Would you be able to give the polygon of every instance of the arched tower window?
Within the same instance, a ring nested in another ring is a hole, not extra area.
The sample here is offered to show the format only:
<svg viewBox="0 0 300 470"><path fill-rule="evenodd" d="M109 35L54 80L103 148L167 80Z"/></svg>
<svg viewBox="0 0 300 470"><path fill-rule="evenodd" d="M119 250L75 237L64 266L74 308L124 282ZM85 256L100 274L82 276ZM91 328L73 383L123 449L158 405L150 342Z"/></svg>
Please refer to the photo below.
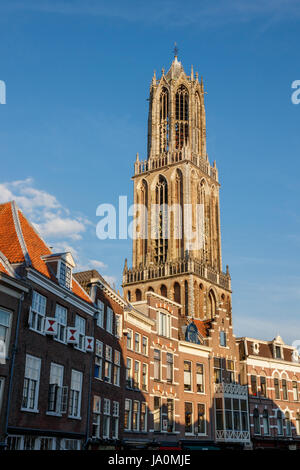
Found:
<svg viewBox="0 0 300 470"><path fill-rule="evenodd" d="M184 145L188 143L189 129L189 97L187 89L182 85L178 89L176 93L175 100L175 148L179 150L183 148Z"/></svg>
<svg viewBox="0 0 300 470"><path fill-rule="evenodd" d="M142 182L140 195L141 194L140 200L141 208L141 249L142 261L145 265L146 261L147 251L148 246L147 244L148 236L147 232L148 226L147 228L148 219L147 221L148 201L148 187L147 183L144 179Z"/></svg>
<svg viewBox="0 0 300 470"><path fill-rule="evenodd" d="M177 282L175 282L174 285L174 301L180 304L181 302L181 293L180 284Z"/></svg>
<svg viewBox="0 0 300 470"><path fill-rule="evenodd" d="M168 187L167 180L160 174L159 180L156 186L156 204L159 205L158 216L157 225L158 223L157 233L157 237L155 240L155 259L156 263L161 264L165 262L167 258L168 246Z"/></svg>
<svg viewBox="0 0 300 470"><path fill-rule="evenodd" d="M160 287L160 293L163 297L167 297L167 288L163 283Z"/></svg>
<svg viewBox="0 0 300 470"><path fill-rule="evenodd" d="M210 320L211 319L215 316L216 312L216 301L215 296L213 291L211 290L208 295L207 308L207 316Z"/></svg>
<svg viewBox="0 0 300 470"><path fill-rule="evenodd" d="M136 301L141 301L142 299L142 294L140 289L136 289L135 293Z"/></svg>
<svg viewBox="0 0 300 470"><path fill-rule="evenodd" d="M201 153L201 123L200 98L198 93L196 93L195 98L195 150L197 153Z"/></svg>
<svg viewBox="0 0 300 470"><path fill-rule="evenodd" d="M160 121L159 128L160 148L160 152L163 153L168 151L169 143L169 94L167 89L163 88L161 92L160 99Z"/></svg>

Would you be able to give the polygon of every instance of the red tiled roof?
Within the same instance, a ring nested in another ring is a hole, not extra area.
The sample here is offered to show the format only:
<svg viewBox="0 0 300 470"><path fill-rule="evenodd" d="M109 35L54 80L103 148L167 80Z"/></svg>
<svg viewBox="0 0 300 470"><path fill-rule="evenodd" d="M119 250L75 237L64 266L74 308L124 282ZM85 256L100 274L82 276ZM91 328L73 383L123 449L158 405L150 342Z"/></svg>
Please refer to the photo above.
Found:
<svg viewBox="0 0 300 470"><path fill-rule="evenodd" d="M0 272L2 272L8 275L10 274L8 272L2 263L1 262L0 260Z"/></svg>
<svg viewBox="0 0 300 470"><path fill-rule="evenodd" d="M14 202L11 202L0 205L0 249L7 258L11 264L18 263L26 263L24 251L28 254L32 267L40 273L58 284L58 280L48 267L46 262L41 257L52 254L51 250L42 239L17 206L15 205L17 217L17 221L14 220L13 213L13 206ZM90 304L92 304L91 300L84 290L77 282L74 277L72 284L72 289L73 293ZM0 267L1 270L1 262Z"/></svg>
<svg viewBox="0 0 300 470"><path fill-rule="evenodd" d="M193 321L197 327L198 331L202 337L208 337L209 335L209 330L211 327L211 322L209 321L204 321L193 319Z"/></svg>

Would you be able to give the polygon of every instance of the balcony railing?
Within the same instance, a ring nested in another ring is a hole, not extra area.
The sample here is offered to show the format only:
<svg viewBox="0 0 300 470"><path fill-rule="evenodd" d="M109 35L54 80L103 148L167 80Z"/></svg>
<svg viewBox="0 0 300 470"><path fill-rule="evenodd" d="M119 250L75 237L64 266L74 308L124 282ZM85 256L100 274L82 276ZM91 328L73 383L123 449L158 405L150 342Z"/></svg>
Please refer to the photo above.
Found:
<svg viewBox="0 0 300 470"><path fill-rule="evenodd" d="M250 440L250 435L249 431L228 430L216 430L216 438L218 441L245 442Z"/></svg>
<svg viewBox="0 0 300 470"><path fill-rule="evenodd" d="M156 158L151 158L147 160L136 161L134 168L135 172L135 176L144 173L155 170L182 161L190 161L199 168L206 174L216 181L218 181L218 173L216 168L211 166L207 160L203 157L199 155L194 154L186 148L179 151L172 152L168 152Z"/></svg>
<svg viewBox="0 0 300 470"><path fill-rule="evenodd" d="M191 258L187 259L179 259L175 261L167 262L164 264L147 267L142 267L138 269L131 268L123 273L123 283L124 285L143 281L152 280L169 276L188 273L193 273L218 285L228 290L231 288L230 283L230 278L229 274L215 271L214 269L203 264L199 261Z"/></svg>
<svg viewBox="0 0 300 470"><path fill-rule="evenodd" d="M216 383L215 386L215 393L218 394L241 396L247 396L248 394L248 389L247 385L242 385L234 383L227 383L221 382L223 383Z"/></svg>

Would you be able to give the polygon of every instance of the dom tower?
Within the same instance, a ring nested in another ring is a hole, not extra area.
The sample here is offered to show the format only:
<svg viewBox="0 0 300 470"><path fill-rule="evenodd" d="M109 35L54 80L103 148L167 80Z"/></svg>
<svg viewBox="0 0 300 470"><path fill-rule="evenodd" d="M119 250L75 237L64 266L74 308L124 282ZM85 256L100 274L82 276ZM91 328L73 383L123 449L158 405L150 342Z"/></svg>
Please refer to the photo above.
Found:
<svg viewBox="0 0 300 470"><path fill-rule="evenodd" d="M123 274L123 287L125 297L132 302L144 300L147 291L153 291L181 304L183 308L182 315L203 320L212 320L221 304L231 316L230 279L228 268L226 273L222 272L218 174L215 162L211 167L206 150L206 127L203 79L199 82L197 73L186 74L176 55L167 74L163 69L160 79L153 76L150 88L148 128L148 153L147 160L140 161L138 155L134 167L134 203L137 207L136 216L138 220L133 241L133 255L132 268L128 268L126 259Z"/></svg>

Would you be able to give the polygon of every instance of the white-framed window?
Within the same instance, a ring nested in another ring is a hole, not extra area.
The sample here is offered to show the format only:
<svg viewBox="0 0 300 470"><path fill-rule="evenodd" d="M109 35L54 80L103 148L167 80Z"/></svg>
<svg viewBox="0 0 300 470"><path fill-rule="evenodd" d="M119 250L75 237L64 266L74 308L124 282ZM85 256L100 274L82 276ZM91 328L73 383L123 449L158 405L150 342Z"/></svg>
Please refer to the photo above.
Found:
<svg viewBox="0 0 300 470"><path fill-rule="evenodd" d="M132 329L129 329L128 327L127 332L127 349L132 350L133 348L132 342L133 340L133 333Z"/></svg>
<svg viewBox="0 0 300 470"><path fill-rule="evenodd" d="M159 323L158 334L169 338L171 336L170 331L171 333L171 316L167 314L160 312L159 313Z"/></svg>
<svg viewBox="0 0 300 470"><path fill-rule="evenodd" d="M29 325L31 329L37 332L44 334L44 320L46 312L46 304L47 300L45 296L42 295L35 291L33 291L32 304L29 322Z"/></svg>
<svg viewBox="0 0 300 470"><path fill-rule="evenodd" d="M184 391L191 391L192 389L192 369L191 362L189 361L184 361Z"/></svg>
<svg viewBox="0 0 300 470"><path fill-rule="evenodd" d="M51 363L50 370L49 388L48 395L48 412L56 413L57 414L61 414L62 390L63 392L63 381L64 367L60 365L55 363Z"/></svg>
<svg viewBox="0 0 300 470"><path fill-rule="evenodd" d="M174 400L169 398L167 400L167 431L169 432L173 432L174 430Z"/></svg>
<svg viewBox="0 0 300 470"><path fill-rule="evenodd" d="M120 367L121 355L120 351L116 350L114 352L114 379L113 384L119 386L120 384Z"/></svg>
<svg viewBox="0 0 300 470"><path fill-rule="evenodd" d="M263 425L264 435L268 435L270 434L269 417L268 410L266 409L264 409L263 414Z"/></svg>
<svg viewBox="0 0 300 470"><path fill-rule="evenodd" d="M132 388L133 377L132 370L132 359L127 357L126 364L126 386L130 388Z"/></svg>
<svg viewBox="0 0 300 470"><path fill-rule="evenodd" d="M198 414L198 434L205 435L206 433L206 411L205 404L199 403L198 404L197 408Z"/></svg>
<svg viewBox="0 0 300 470"><path fill-rule="evenodd" d="M227 346L227 342L226 333L224 330L221 330L220 333L220 346L225 347Z"/></svg>
<svg viewBox="0 0 300 470"><path fill-rule="evenodd" d="M160 381L161 379L161 351L157 349L154 349L154 380Z"/></svg>
<svg viewBox="0 0 300 470"><path fill-rule="evenodd" d="M193 403L189 402L185 402L185 434L193 434L194 430L193 413Z"/></svg>
<svg viewBox="0 0 300 470"><path fill-rule="evenodd" d="M135 361L134 364L134 388L139 389L140 387L140 363L139 361Z"/></svg>
<svg viewBox="0 0 300 470"><path fill-rule="evenodd" d="M106 313L106 328L107 332L108 332L112 334L113 330L113 321L114 313L112 309L111 308L107 306Z"/></svg>
<svg viewBox="0 0 300 470"><path fill-rule="evenodd" d="M148 338L145 336L143 336L142 341L142 353L147 356L148 354Z"/></svg>
<svg viewBox="0 0 300 470"><path fill-rule="evenodd" d="M200 363L196 363L196 381L197 393L204 393L204 368L203 364Z"/></svg>
<svg viewBox="0 0 300 470"><path fill-rule="evenodd" d="M60 262L59 277L59 284L62 286L68 288L66 289L71 289L72 275L72 271L70 267L66 263L61 260Z"/></svg>
<svg viewBox="0 0 300 470"><path fill-rule="evenodd" d="M57 321L57 333L55 337L58 341L60 341L64 343L66 343L67 322L67 309L64 307L58 304L56 304L55 317Z"/></svg>
<svg viewBox="0 0 300 470"><path fill-rule="evenodd" d="M92 431L92 437L95 438L99 438L100 436L100 425L101 405L101 400L100 396L95 395L94 397L93 404L93 412Z"/></svg>
<svg viewBox="0 0 300 470"><path fill-rule="evenodd" d="M153 418L154 426L154 431L156 431L160 432L161 430L161 398L155 395L154 400Z"/></svg>
<svg viewBox="0 0 300 470"><path fill-rule="evenodd" d="M142 389L143 391L147 391L148 389L148 364L144 363L143 362L142 369Z"/></svg>
<svg viewBox="0 0 300 470"><path fill-rule="evenodd" d="M109 438L110 432L110 421L111 417L110 416L111 412L110 407L111 407L111 403L110 399L108 399L104 398L103 403L103 438Z"/></svg>
<svg viewBox="0 0 300 470"><path fill-rule="evenodd" d="M171 353L167 353L166 358L167 365L166 372L166 378L169 383L173 382L173 354Z"/></svg>
<svg viewBox="0 0 300 470"><path fill-rule="evenodd" d="M144 402L141 403L140 421L140 428L141 432L146 432L147 430L147 404Z"/></svg>
<svg viewBox="0 0 300 470"><path fill-rule="evenodd" d="M104 326L104 311L105 307L104 303L100 300L98 298L97 303L98 312L97 321L97 326L101 327L102 329Z"/></svg>
<svg viewBox="0 0 300 470"><path fill-rule="evenodd" d="M140 353L140 338L141 338L139 333L135 333L135 344L134 348L135 352Z"/></svg>
<svg viewBox="0 0 300 470"><path fill-rule="evenodd" d="M113 405L112 422L112 438L114 439L118 439L119 431L119 402L115 401L113 401Z"/></svg>
<svg viewBox="0 0 300 470"><path fill-rule="evenodd" d="M140 421L140 402L135 400L133 403L133 407L132 422L132 427L133 431L139 431Z"/></svg>
<svg viewBox="0 0 300 470"><path fill-rule="evenodd" d="M119 314L115 314L115 333L114 333L117 338L121 338L122 336L122 315Z"/></svg>
<svg viewBox="0 0 300 470"><path fill-rule="evenodd" d="M78 331L78 339L79 337L78 345L75 347L78 349L85 352L85 338L86 326L86 322L85 318L81 317L81 316L76 314L75 319L75 327Z"/></svg>
<svg viewBox="0 0 300 470"><path fill-rule="evenodd" d="M111 383L112 375L112 347L108 345L106 345L105 354L105 362L104 379L106 382Z"/></svg>
<svg viewBox="0 0 300 470"><path fill-rule="evenodd" d="M81 406L82 384L82 380L83 376L82 372L72 369L71 378L70 396L69 405L69 417L74 418L81 418Z"/></svg>
<svg viewBox="0 0 300 470"><path fill-rule="evenodd" d="M131 425L132 407L132 400L128 399L125 399L124 418L124 429L128 431L129 430L131 430Z"/></svg>
<svg viewBox="0 0 300 470"><path fill-rule="evenodd" d="M96 340L95 355L95 360L94 377L98 379L102 380L102 376L103 358L103 344L100 340Z"/></svg>
<svg viewBox="0 0 300 470"><path fill-rule="evenodd" d="M80 440L72 439L63 439L61 443L61 450L80 450L81 446L81 442Z"/></svg>
<svg viewBox="0 0 300 470"><path fill-rule="evenodd" d="M298 401L299 398L298 393L298 385L296 380L293 380L292 382L293 398L294 401Z"/></svg>
<svg viewBox="0 0 300 470"><path fill-rule="evenodd" d="M4 363L6 362L6 358L8 354L9 339L10 335L11 317L11 312L8 311L1 308L0 309L0 364Z"/></svg>
<svg viewBox="0 0 300 470"><path fill-rule="evenodd" d="M26 357L25 370L23 391L22 404L22 409L27 411L31 411L38 412L38 401L39 391L40 377L41 363L41 359L27 354Z"/></svg>

